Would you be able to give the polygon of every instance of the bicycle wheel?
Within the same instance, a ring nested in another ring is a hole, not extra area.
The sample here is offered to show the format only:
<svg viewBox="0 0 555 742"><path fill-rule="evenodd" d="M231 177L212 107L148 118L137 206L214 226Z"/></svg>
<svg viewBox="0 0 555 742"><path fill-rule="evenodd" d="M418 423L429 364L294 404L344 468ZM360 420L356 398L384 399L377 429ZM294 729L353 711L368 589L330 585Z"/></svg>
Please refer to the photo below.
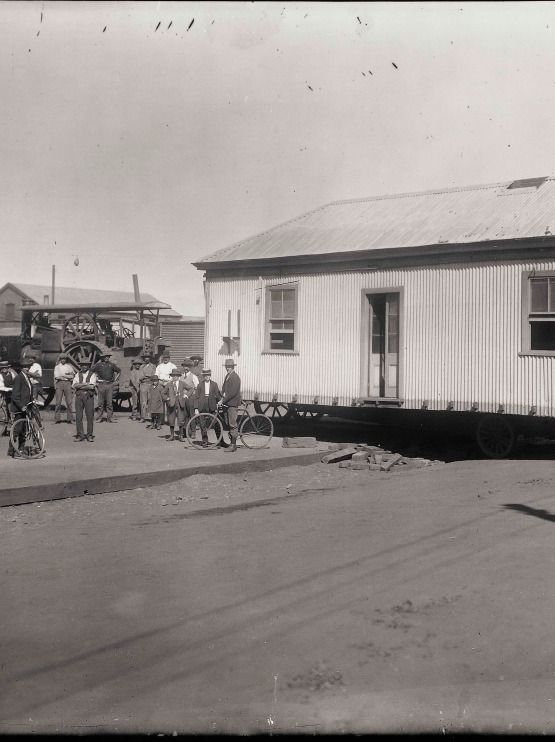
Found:
<svg viewBox="0 0 555 742"><path fill-rule="evenodd" d="M268 445L273 435L273 423L266 415L260 414L255 414L247 417L241 422L239 430L239 435L244 445L248 448L262 448Z"/></svg>
<svg viewBox="0 0 555 742"><path fill-rule="evenodd" d="M45 448L45 442L43 433L35 423L23 418L15 421L10 432L10 437L13 448L18 454L24 458L31 459L40 457L43 453Z"/></svg>
<svg viewBox="0 0 555 742"><path fill-rule="evenodd" d="M186 434L189 444L195 447L216 448L221 441L223 433L223 428L222 423L218 416L214 414L202 412L192 417L189 421L186 428Z"/></svg>

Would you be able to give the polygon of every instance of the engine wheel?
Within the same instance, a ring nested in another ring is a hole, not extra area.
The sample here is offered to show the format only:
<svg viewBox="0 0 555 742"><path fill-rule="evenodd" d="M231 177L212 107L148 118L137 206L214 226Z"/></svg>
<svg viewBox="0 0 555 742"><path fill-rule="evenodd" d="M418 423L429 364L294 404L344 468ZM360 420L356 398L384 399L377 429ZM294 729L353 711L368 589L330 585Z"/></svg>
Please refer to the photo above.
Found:
<svg viewBox="0 0 555 742"><path fill-rule="evenodd" d="M514 428L511 421L501 415L487 415L482 418L478 424L476 432L476 440L480 449L487 457L497 459L506 458L511 454L514 449L516 438Z"/></svg>
<svg viewBox="0 0 555 742"><path fill-rule="evenodd" d="M96 341L99 335L99 329L93 317L89 314L78 314L70 317L64 322L62 329L62 343L66 345L79 341Z"/></svg>
<svg viewBox="0 0 555 742"><path fill-rule="evenodd" d="M65 353L68 355L75 366L79 367L81 362L85 361L89 362L93 365L100 360L100 355L108 350L107 348L100 343L95 342L83 341L69 345L71 346L65 348Z"/></svg>

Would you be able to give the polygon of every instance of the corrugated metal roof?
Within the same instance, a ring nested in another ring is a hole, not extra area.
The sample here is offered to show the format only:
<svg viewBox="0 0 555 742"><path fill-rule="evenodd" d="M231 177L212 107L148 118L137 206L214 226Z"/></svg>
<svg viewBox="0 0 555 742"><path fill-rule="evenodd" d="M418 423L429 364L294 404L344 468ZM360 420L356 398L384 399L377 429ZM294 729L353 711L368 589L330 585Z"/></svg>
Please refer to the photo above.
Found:
<svg viewBox="0 0 555 742"><path fill-rule="evenodd" d="M108 290L90 289L55 286L55 305L111 305L135 303L134 292L129 292ZM51 295L51 286L16 283L11 283L15 287L39 305L44 304L44 297ZM170 308L168 304L162 303L155 297L147 293L141 292L141 304L159 304L163 307L160 311L160 315L178 318L182 317L180 313Z"/></svg>
<svg viewBox="0 0 555 742"><path fill-rule="evenodd" d="M545 236L555 232L555 178L548 177L538 186L509 188L512 182L368 198L330 203L260 234L241 241L197 261L196 266L220 262L288 257L446 244L455 244Z"/></svg>
<svg viewBox="0 0 555 742"><path fill-rule="evenodd" d="M134 292L78 288L55 286L55 298L56 304L118 303L131 302L135 302ZM51 286L45 285L36 285L17 283L13 283L13 285L32 299L38 304L43 304L45 295L51 296ZM141 292L141 303L156 302L159 300L150 294Z"/></svg>

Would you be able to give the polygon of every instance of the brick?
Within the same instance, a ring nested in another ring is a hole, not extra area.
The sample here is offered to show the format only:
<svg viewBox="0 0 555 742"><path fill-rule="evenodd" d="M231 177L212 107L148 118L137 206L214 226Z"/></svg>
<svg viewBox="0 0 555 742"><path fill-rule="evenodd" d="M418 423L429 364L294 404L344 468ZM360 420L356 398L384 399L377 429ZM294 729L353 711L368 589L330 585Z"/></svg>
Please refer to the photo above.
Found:
<svg viewBox="0 0 555 742"><path fill-rule="evenodd" d="M317 442L315 437L298 437L294 438L284 437L282 443L282 447L289 448L313 448L317 446Z"/></svg>
<svg viewBox="0 0 555 742"><path fill-rule="evenodd" d="M382 471L388 471L397 463L401 461L402 455L397 453L392 456L384 463L382 463L381 468Z"/></svg>
<svg viewBox="0 0 555 742"><path fill-rule="evenodd" d="M346 448L336 452L334 452L324 455L321 460L324 463L337 463L351 458L353 454L357 452L355 448Z"/></svg>
<svg viewBox="0 0 555 742"><path fill-rule="evenodd" d="M369 470L372 465L367 461L366 462L358 461L352 461L350 467L351 469L356 470Z"/></svg>
<svg viewBox="0 0 555 742"><path fill-rule="evenodd" d="M353 454L352 459L353 462L368 462L368 453L365 451L360 451Z"/></svg>

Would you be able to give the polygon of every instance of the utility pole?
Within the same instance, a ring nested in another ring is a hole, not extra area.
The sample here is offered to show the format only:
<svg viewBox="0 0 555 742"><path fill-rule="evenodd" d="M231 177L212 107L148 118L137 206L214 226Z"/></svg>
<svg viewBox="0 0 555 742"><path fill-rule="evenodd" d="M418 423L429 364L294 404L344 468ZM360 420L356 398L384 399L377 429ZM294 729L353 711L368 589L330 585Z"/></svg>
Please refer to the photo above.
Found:
<svg viewBox="0 0 555 742"><path fill-rule="evenodd" d="M55 304L55 265L52 265L52 272L51 293L51 304Z"/></svg>

